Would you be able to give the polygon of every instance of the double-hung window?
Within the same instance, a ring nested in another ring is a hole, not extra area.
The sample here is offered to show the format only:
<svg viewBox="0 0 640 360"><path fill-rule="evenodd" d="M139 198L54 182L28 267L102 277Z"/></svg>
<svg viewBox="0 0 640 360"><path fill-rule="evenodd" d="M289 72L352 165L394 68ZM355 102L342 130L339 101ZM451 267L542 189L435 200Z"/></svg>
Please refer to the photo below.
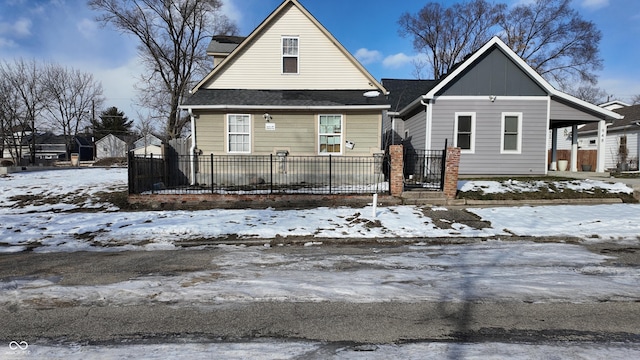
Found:
<svg viewBox="0 0 640 360"><path fill-rule="evenodd" d="M501 153L510 153L517 154L521 153L522 127L522 113L502 113L502 125L501 148Z"/></svg>
<svg viewBox="0 0 640 360"><path fill-rule="evenodd" d="M299 74L299 66L298 62L299 58L299 37L286 36L282 38L282 74Z"/></svg>
<svg viewBox="0 0 640 360"><path fill-rule="evenodd" d="M228 153L251 153L251 122L250 115L242 114L229 114L227 117L227 133Z"/></svg>
<svg viewBox="0 0 640 360"><path fill-rule="evenodd" d="M319 154L342 154L342 115L319 115Z"/></svg>
<svg viewBox="0 0 640 360"><path fill-rule="evenodd" d="M476 113L464 113L460 112L455 114L455 134L454 139L455 143L454 146L461 148L461 153L473 153L475 150L475 123Z"/></svg>

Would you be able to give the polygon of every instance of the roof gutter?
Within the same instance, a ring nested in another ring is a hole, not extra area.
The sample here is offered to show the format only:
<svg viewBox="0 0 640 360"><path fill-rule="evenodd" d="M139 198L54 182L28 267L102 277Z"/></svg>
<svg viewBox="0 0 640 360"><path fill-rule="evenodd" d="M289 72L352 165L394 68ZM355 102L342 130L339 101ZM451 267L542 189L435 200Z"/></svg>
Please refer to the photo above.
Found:
<svg viewBox="0 0 640 360"><path fill-rule="evenodd" d="M191 111L194 110L239 110L237 109L246 110L324 110L328 109L339 110L381 110L390 109L392 105L350 105L328 106L289 106L267 105L181 105L180 108Z"/></svg>

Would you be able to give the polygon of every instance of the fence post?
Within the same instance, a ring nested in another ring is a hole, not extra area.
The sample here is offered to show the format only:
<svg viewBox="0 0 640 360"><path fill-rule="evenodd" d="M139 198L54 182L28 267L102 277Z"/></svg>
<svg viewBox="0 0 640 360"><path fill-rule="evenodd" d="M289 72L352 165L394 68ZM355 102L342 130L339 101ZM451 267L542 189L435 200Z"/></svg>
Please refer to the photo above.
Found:
<svg viewBox="0 0 640 360"><path fill-rule="evenodd" d="M135 165L132 156L132 152L128 152L127 156L128 158L128 182L129 194L134 194L135 192L135 176L134 167Z"/></svg>
<svg viewBox="0 0 640 360"><path fill-rule="evenodd" d="M389 179L390 185L390 192L392 196L401 196L403 192L404 188L404 174L403 145L392 145L389 147L390 161L391 162Z"/></svg>
<svg viewBox="0 0 640 360"><path fill-rule="evenodd" d="M461 149L457 147L451 147L446 150L447 153L446 158L446 170L444 175L445 179L444 189L443 190L444 194L447 199L455 199L457 192L457 187L459 172L459 166Z"/></svg>
<svg viewBox="0 0 640 360"><path fill-rule="evenodd" d="M151 187L151 194L154 194L155 189L154 186L155 177L154 168L153 155L151 152L150 157L150 163Z"/></svg>
<svg viewBox="0 0 640 360"><path fill-rule="evenodd" d="M273 194L273 154L270 154L270 194Z"/></svg>
<svg viewBox="0 0 640 360"><path fill-rule="evenodd" d="M445 144L444 148L442 152L441 168L440 177L440 191L444 191L445 182L446 174L447 151L448 145L448 139L445 139Z"/></svg>
<svg viewBox="0 0 640 360"><path fill-rule="evenodd" d="M330 153L329 158L329 194L332 194L332 156Z"/></svg>
<svg viewBox="0 0 640 360"><path fill-rule="evenodd" d="M213 153L211 154L210 155L210 165L211 177L210 181L211 185L210 185L212 195L214 192L214 157Z"/></svg>

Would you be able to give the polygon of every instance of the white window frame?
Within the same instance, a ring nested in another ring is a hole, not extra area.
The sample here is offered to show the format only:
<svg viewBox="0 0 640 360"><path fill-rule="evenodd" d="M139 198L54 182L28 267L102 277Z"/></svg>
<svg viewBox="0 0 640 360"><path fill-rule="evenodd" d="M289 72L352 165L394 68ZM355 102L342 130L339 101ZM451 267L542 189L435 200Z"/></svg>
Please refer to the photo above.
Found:
<svg viewBox="0 0 640 360"><path fill-rule="evenodd" d="M471 116L471 124L470 149L461 149L462 154L466 153L471 154L475 153L476 124L476 112L455 112L454 131L454 138L453 136L454 143L454 147L458 147L458 121L459 117L464 116Z"/></svg>
<svg viewBox="0 0 640 360"><path fill-rule="evenodd" d="M227 114L226 121L226 141L227 153L236 154L246 154L251 153L252 143L252 136L251 132L252 128L252 118L250 114ZM248 135L249 137L248 143L249 147L249 151L231 151L231 145L230 141L232 135ZM231 117L243 117L249 120L249 132L230 132L230 127Z"/></svg>
<svg viewBox="0 0 640 360"><path fill-rule="evenodd" d="M344 114L319 114L317 122L318 126L318 145L317 150L319 155L342 155L344 148ZM321 118L329 116L332 117L340 116L340 133L325 133L321 132ZM322 145L320 140L322 136L339 136L340 152L321 152L321 145Z"/></svg>
<svg viewBox="0 0 640 360"><path fill-rule="evenodd" d="M522 124L523 112L503 112L501 118L501 130L500 137L501 141L500 146L500 154L521 154L522 150ZM518 121L517 142L517 150L505 150L505 138L506 118L509 117L517 117Z"/></svg>
<svg viewBox="0 0 640 360"><path fill-rule="evenodd" d="M281 36L281 70L283 75L294 75L299 74L300 70L300 56L299 58L300 50L300 41L299 36ZM296 50L297 50L296 54L285 54L285 48L284 44L287 39L296 39ZM285 72L285 68L284 64L285 58L296 58L296 72Z"/></svg>

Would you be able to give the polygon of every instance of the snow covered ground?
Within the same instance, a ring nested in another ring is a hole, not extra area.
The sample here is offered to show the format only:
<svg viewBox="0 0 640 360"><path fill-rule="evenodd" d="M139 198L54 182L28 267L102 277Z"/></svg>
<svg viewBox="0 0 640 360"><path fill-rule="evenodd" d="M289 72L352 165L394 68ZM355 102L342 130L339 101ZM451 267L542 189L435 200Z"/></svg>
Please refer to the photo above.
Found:
<svg viewBox="0 0 640 360"><path fill-rule="evenodd" d="M637 359L640 355L640 346L625 344L578 344L544 345L488 343L478 344L428 343L403 344L399 345L352 346L341 345L338 349L322 343L306 342L285 342L274 340L259 340L251 342L229 343L188 343L149 345L83 346L56 347L52 346L30 346L25 350L0 349L0 358L11 360L34 359L63 360L110 359L144 359L151 360L184 359L194 360L205 359L264 359L299 360L306 359L341 360L377 360L400 359L406 360L477 359L500 359L519 360L524 359L537 360L541 359L586 360L600 359L604 360L617 359Z"/></svg>
<svg viewBox="0 0 640 360"><path fill-rule="evenodd" d="M373 207L299 210L226 210L122 212L113 204L97 200L96 193L126 190L126 169L81 169L20 173L0 178L0 252L18 252L29 248L36 252L69 251L106 251L141 249L153 250L173 248L181 242L197 239L216 239L232 235L242 239L271 239L291 236L312 238L316 241L329 238L367 238L371 239L455 237L477 237L492 238L513 236L576 236L591 240L637 240L640 233L640 204L626 204L582 206L556 206L489 208L467 209L493 225L489 228L477 229L457 222L445 227L440 227L418 207L412 206L377 207L374 215ZM566 185L587 190L597 187L612 192L629 192L633 190L622 184L609 184L599 181L582 180ZM509 186L495 182L467 182L462 186L469 188L477 187L489 191L504 191ZM512 181L514 188L522 189L522 182Z"/></svg>
<svg viewBox="0 0 640 360"><path fill-rule="evenodd" d="M456 222L441 226L416 206L377 207L350 208L299 210L228 210L127 212L97 198L97 193L126 190L126 169L75 169L14 174L0 178L0 252L9 253L31 249L37 252L81 251L178 250L182 241L221 238L232 234L241 239L273 239L279 236L308 236L310 241L296 252L279 252L277 246L208 245L216 248L216 270L166 275L150 275L98 286L61 286L57 277L0 279L0 306L55 306L56 302L103 306L144 305L154 303L214 306L230 302L272 301L412 302L417 301L461 301L470 300L548 302L575 302L626 301L640 298L640 269L609 265L610 257L595 254L578 244L513 241L514 236L574 236L586 242L611 241L640 245L640 205L628 204L580 206L503 207L467 209L492 225L481 230ZM327 348L327 344L312 342L290 342L266 339L252 342L224 343L130 344L103 346L31 344L25 351L15 345L0 348L0 359L102 359L125 358L148 359L184 358L265 359L387 359L393 357L407 359L475 358L532 359L547 358L582 359L640 358L639 344L453 344L431 343L377 345L370 348ZM415 244L401 246L394 254L383 253L373 245L345 255L321 244L329 238L415 238ZM460 245L429 245L429 237L466 237L470 242ZM594 187L626 192L631 190L621 185L586 181L576 184L586 191ZM501 183L465 184L491 190L505 187ZM437 207L431 215L447 209Z"/></svg>

